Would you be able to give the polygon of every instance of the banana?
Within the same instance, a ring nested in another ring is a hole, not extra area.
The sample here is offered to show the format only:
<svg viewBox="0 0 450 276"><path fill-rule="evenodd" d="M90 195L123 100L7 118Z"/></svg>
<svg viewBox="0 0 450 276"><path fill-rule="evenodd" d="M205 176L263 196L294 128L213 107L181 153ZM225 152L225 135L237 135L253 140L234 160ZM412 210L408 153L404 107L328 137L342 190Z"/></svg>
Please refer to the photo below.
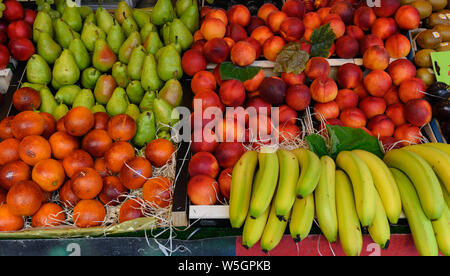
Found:
<svg viewBox="0 0 450 276"><path fill-rule="evenodd" d="M273 202L270 208L269 216L267 220L261 239L260 244L262 250L267 253L278 245L282 238L285 232L290 215L290 210L287 215L281 220L277 217Z"/></svg>
<svg viewBox="0 0 450 276"><path fill-rule="evenodd" d="M258 159L257 156L257 152L253 151L246 151L235 165L233 169L230 190L229 215L230 223L233 228L240 228L243 224L247 215L249 207L252 188L253 177L256 167Z"/></svg>
<svg viewBox="0 0 450 276"><path fill-rule="evenodd" d="M376 213L376 198L375 194L376 190L370 170L363 160L354 153L350 151L341 151L336 158L336 162L337 166L346 172L351 181L354 193L357 212L362 226L365 227L369 226L372 222Z"/></svg>
<svg viewBox="0 0 450 276"><path fill-rule="evenodd" d="M389 219L390 223L396 224L397 223L402 211L401 200L397 185L396 184L391 172L385 163L379 157L372 153L367 151L361 150L353 150L352 152L356 154L360 158L361 158L368 167L371 173L375 187L382 201L386 214Z"/></svg>
<svg viewBox="0 0 450 276"><path fill-rule="evenodd" d="M420 202L425 213L430 220L439 219L443 212L443 208L445 204L442 191L437 177L429 164L421 157L417 154L413 152L401 149L393 149L385 154L384 159L385 163L390 167L397 168L406 174L411 180L415 188L420 199Z"/></svg>
<svg viewBox="0 0 450 276"><path fill-rule="evenodd" d="M269 209L271 208L267 208L265 212L262 215L255 219L253 218L249 215L247 217L243 228L242 241L243 246L247 249L251 248L251 247L259 241L263 233L267 220L269 213Z"/></svg>
<svg viewBox="0 0 450 276"><path fill-rule="evenodd" d="M448 192L447 191L443 183L441 182L440 181L442 191L443 193L444 199L446 203L448 208L450 208L450 193Z"/></svg>
<svg viewBox="0 0 450 276"><path fill-rule="evenodd" d="M315 189L319 181L320 174L321 168L321 163L319 157L313 152L309 150L302 148L298 148L291 151L296 155L300 166L300 176L296 186L296 193L297 197L305 197L312 193Z"/></svg>
<svg viewBox="0 0 450 276"><path fill-rule="evenodd" d="M450 256L450 210L448 207L444 207L444 212L440 219L436 220L437 221L432 221L432 224L437 242L438 243L438 247L443 255L446 256Z"/></svg>
<svg viewBox="0 0 450 276"><path fill-rule="evenodd" d="M368 227L368 231L373 241L379 245L381 249L386 249L389 247L390 235L390 228L389 221L382 202L381 198L376 191L376 214L372 224Z"/></svg>
<svg viewBox="0 0 450 276"><path fill-rule="evenodd" d="M413 185L407 176L401 171L392 167L391 170L398 186L402 201L403 210L408 222L415 245L420 255L425 256L437 256L439 251L432 224L426 215L423 210L417 193Z"/></svg>
<svg viewBox="0 0 450 276"><path fill-rule="evenodd" d="M299 167L297 158L292 152L285 150L281 149L277 151L279 162L280 169L279 174L278 186L274 200L275 211L278 217L281 219L291 210L293 205L296 198L295 190L296 186L299 176Z"/></svg>
<svg viewBox="0 0 450 276"><path fill-rule="evenodd" d="M427 147L431 147L439 149L443 151L449 155L450 155L450 144L442 143L423 143L425 144L420 144Z"/></svg>
<svg viewBox="0 0 450 276"><path fill-rule="evenodd" d="M405 150L411 151L421 156L432 168L435 173L444 184L448 192L450 192L450 155L439 149L432 147L425 147L422 145L412 145L401 148Z"/></svg>
<svg viewBox="0 0 450 276"><path fill-rule="evenodd" d="M277 153L272 151L265 151L263 148L262 151L258 153L259 166L262 173L261 176L260 183L256 184L258 187L254 191L251 197L250 204L249 213L253 218L257 218L264 213L271 203L274 196L278 181L279 169L279 163Z"/></svg>
<svg viewBox="0 0 450 276"><path fill-rule="evenodd" d="M319 182L314 192L315 197L316 215L321 231L329 242L336 242L338 231L338 224L336 208L335 185L335 161L330 157L325 155L320 158L322 168Z"/></svg>
<svg viewBox="0 0 450 276"><path fill-rule="evenodd" d="M335 171L336 185L336 204L339 232L339 239L345 254L348 256L358 256L361 254L363 243L362 233L360 224L356 209L352 186L350 180L346 174L346 173L339 169Z"/></svg>
<svg viewBox="0 0 450 276"><path fill-rule="evenodd" d="M289 224L290 229L290 233L294 241L295 242L299 242L304 239L308 236L311 230L314 218L315 212L314 195L312 193L307 196L301 199L296 198L292 209L291 218Z"/></svg>

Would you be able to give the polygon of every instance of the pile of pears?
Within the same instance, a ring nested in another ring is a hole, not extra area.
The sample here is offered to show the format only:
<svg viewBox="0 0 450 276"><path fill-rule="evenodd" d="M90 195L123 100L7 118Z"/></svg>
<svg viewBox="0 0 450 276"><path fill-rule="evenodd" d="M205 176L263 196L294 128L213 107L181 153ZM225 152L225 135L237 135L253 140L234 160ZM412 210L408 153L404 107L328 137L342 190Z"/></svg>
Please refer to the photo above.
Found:
<svg viewBox="0 0 450 276"><path fill-rule="evenodd" d="M36 53L27 61L26 80L20 87L32 87L40 92L41 100L40 111L52 114L56 120L62 118L72 107L83 106L88 108L93 112L106 112L110 115L127 114L136 120L138 128L136 136L145 138L135 140L136 146L143 146L156 137L170 139L169 129L179 120L172 110L181 104L183 93L180 81L183 75L181 60L182 53L190 48L193 42L193 34L199 27L199 12L196 0L178 0L174 7L171 0L159 0L151 10L131 8L125 1L121 1L114 11L109 11L100 6L95 11L87 6L78 7L65 1L55 1L55 10L39 10L33 26L33 40L36 46ZM139 133L139 125L146 134Z"/></svg>

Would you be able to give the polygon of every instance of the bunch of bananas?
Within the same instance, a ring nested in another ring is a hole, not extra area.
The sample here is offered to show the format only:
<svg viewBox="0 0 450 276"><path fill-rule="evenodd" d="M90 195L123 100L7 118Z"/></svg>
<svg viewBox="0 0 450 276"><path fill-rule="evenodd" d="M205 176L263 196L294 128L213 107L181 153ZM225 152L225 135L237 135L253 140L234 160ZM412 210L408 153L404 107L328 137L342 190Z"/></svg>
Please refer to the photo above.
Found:
<svg viewBox="0 0 450 276"><path fill-rule="evenodd" d="M387 152L383 159L372 153L362 150L342 151L337 155L336 160L326 155L319 158L313 151L303 148L291 150L262 148L259 152L247 151L233 168L229 209L230 224L234 229L243 227L242 242L244 247L250 248L260 241L261 250L268 252L277 246L289 226L289 232L295 242L299 242L309 236L315 218L322 233L330 243L339 240L345 254L353 256L361 254L363 241L362 228L366 227L372 239L382 248L388 248L390 237L390 224L396 224L403 213L407 219L417 249L420 255L438 255L440 250L443 255L450 256L450 144L429 143L409 146Z"/></svg>

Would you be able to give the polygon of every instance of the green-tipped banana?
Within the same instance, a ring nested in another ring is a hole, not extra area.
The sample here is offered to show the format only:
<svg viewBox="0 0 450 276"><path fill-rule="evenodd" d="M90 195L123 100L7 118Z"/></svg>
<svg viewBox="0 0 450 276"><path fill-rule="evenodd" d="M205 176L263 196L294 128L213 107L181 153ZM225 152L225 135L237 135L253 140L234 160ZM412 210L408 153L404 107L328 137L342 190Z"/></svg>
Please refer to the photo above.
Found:
<svg viewBox="0 0 450 276"><path fill-rule="evenodd" d="M253 177L256 167L258 159L256 151L246 151L235 165L233 169L230 190L229 215L230 223L233 228L239 228L243 225L248 212L252 188Z"/></svg>
<svg viewBox="0 0 450 276"><path fill-rule="evenodd" d="M368 231L373 241L379 245L383 249L387 249L389 245L390 237L390 227L388 218L384 208L383 203L377 191L376 194L376 214L372 224L368 227Z"/></svg>
<svg viewBox="0 0 450 276"><path fill-rule="evenodd" d="M402 211L401 200L397 185L396 184L391 172L385 163L379 157L372 153L367 151L361 150L352 150L356 155L364 161L370 170L373 180L376 189L382 201L386 214L388 218L391 223L395 224L397 223Z"/></svg>
<svg viewBox="0 0 450 276"><path fill-rule="evenodd" d="M384 159L385 163L390 167L396 168L402 171L410 178L412 183L413 183L419 197L423 210L429 219L432 220L439 219L443 212L444 206L445 204L443 194L438 179L430 165L421 157L417 154L403 149L395 149L386 153Z"/></svg>
<svg viewBox="0 0 450 276"><path fill-rule="evenodd" d="M299 179L296 186L296 193L297 197L305 197L312 193L315 189L319 181L320 174L321 168L321 163L319 157L313 152L309 150L303 148L299 148L292 151L296 156L299 162L300 168L301 170Z"/></svg>
<svg viewBox="0 0 450 276"><path fill-rule="evenodd" d="M404 147L401 149L414 152L421 156L432 168L435 173L439 178L442 182L446 188L449 193L450 191L450 155L439 149L432 147L426 147L422 145L412 145L410 146Z"/></svg>
<svg viewBox="0 0 450 276"><path fill-rule="evenodd" d="M253 218L257 218L264 213L269 206L274 196L278 181L279 171L279 164L278 157L276 152L267 151L266 153L264 150L258 153L259 167L262 173L260 183L254 185L258 185L251 197L249 213Z"/></svg>
<svg viewBox="0 0 450 276"><path fill-rule="evenodd" d="M344 171L338 169L335 174L336 182L336 204L339 232L339 239L345 254L348 256L358 256L361 254L363 242L361 227L356 209L352 185L349 178Z"/></svg>
<svg viewBox="0 0 450 276"><path fill-rule="evenodd" d="M298 161L295 155L291 152L286 150L280 149L277 153L279 161L279 168L280 166L279 175L278 186L274 200L275 211L278 217L281 219L291 210L293 205L296 198L295 188L298 181L299 175L299 168Z"/></svg>
<svg viewBox="0 0 450 276"><path fill-rule="evenodd" d="M247 217L243 228L242 239L242 245L247 249L249 249L261 239L269 214L269 208L267 208L267 209L261 216L257 218L252 218L249 214Z"/></svg>
<svg viewBox="0 0 450 276"><path fill-rule="evenodd" d="M270 209L269 215L260 243L262 251L266 252L266 253L273 249L278 245L282 238L285 232L290 215L290 211L281 221L276 215L274 205L273 207L273 203Z"/></svg>
<svg viewBox="0 0 450 276"><path fill-rule="evenodd" d="M421 256L437 256L439 251L432 224L424 212L416 190L408 177L401 171L392 167L391 170L398 186L402 201L403 210L408 222L416 248Z"/></svg>
<svg viewBox="0 0 450 276"><path fill-rule="evenodd" d="M336 208L336 199L335 195L336 189L335 184L335 170L336 168L334 160L328 156L322 156L320 159L322 168L319 182L314 192L315 198L316 215L321 231L329 242L336 242L338 233L338 224Z"/></svg>
<svg viewBox="0 0 450 276"><path fill-rule="evenodd" d="M443 214L440 219L433 221L432 220L432 224L434 231L437 243L438 243L438 247L443 255L446 256L450 256L450 209L446 206L444 210Z"/></svg>
<svg viewBox="0 0 450 276"><path fill-rule="evenodd" d="M336 158L336 163L338 167L344 170L350 178L353 188L358 216L363 227L369 226L372 222L376 213L376 199L375 194L376 190L374 185L372 176L370 170L363 160L354 153L350 151L341 151Z"/></svg>
<svg viewBox="0 0 450 276"><path fill-rule="evenodd" d="M300 199L296 198L292 209L290 222L289 223L290 233L294 241L295 242L299 242L304 239L308 236L311 230L314 218L315 212L314 195L313 196L313 192L304 198Z"/></svg>

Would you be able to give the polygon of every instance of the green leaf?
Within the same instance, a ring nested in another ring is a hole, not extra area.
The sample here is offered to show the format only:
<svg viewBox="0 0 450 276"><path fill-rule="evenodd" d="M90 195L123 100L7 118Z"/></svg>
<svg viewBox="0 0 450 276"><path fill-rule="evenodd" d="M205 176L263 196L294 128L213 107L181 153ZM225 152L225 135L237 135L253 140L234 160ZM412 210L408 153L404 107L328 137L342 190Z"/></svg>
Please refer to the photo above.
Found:
<svg viewBox="0 0 450 276"><path fill-rule="evenodd" d="M310 55L313 57L322 57L327 58L329 55L329 51L336 37L329 23L323 25L313 31L310 38L311 44L311 48Z"/></svg>
<svg viewBox="0 0 450 276"><path fill-rule="evenodd" d="M299 74L305 69L307 61L309 60L309 54L301 49L301 44L296 42L291 42L284 46L278 55L275 63L274 70L275 73L284 73L282 72L290 73Z"/></svg>
<svg viewBox="0 0 450 276"><path fill-rule="evenodd" d="M311 134L305 137L305 138L309 147L309 149L315 153L320 157L324 156L329 154L325 139L321 136L317 134Z"/></svg>
<svg viewBox="0 0 450 276"><path fill-rule="evenodd" d="M222 62L219 69L220 70L220 74L221 80L229 80L233 79L238 80L242 82L244 82L256 76L261 69L260 67L250 66L245 67L241 67L236 65L231 62Z"/></svg>
<svg viewBox="0 0 450 276"><path fill-rule="evenodd" d="M342 151L349 151L357 149L365 150L377 155L378 157L383 158L383 153L380 147L379 141L376 137L372 136L362 129L358 128L345 127L336 125L327 125L327 129L330 140L330 156L334 159L336 158L338 153Z"/></svg>

